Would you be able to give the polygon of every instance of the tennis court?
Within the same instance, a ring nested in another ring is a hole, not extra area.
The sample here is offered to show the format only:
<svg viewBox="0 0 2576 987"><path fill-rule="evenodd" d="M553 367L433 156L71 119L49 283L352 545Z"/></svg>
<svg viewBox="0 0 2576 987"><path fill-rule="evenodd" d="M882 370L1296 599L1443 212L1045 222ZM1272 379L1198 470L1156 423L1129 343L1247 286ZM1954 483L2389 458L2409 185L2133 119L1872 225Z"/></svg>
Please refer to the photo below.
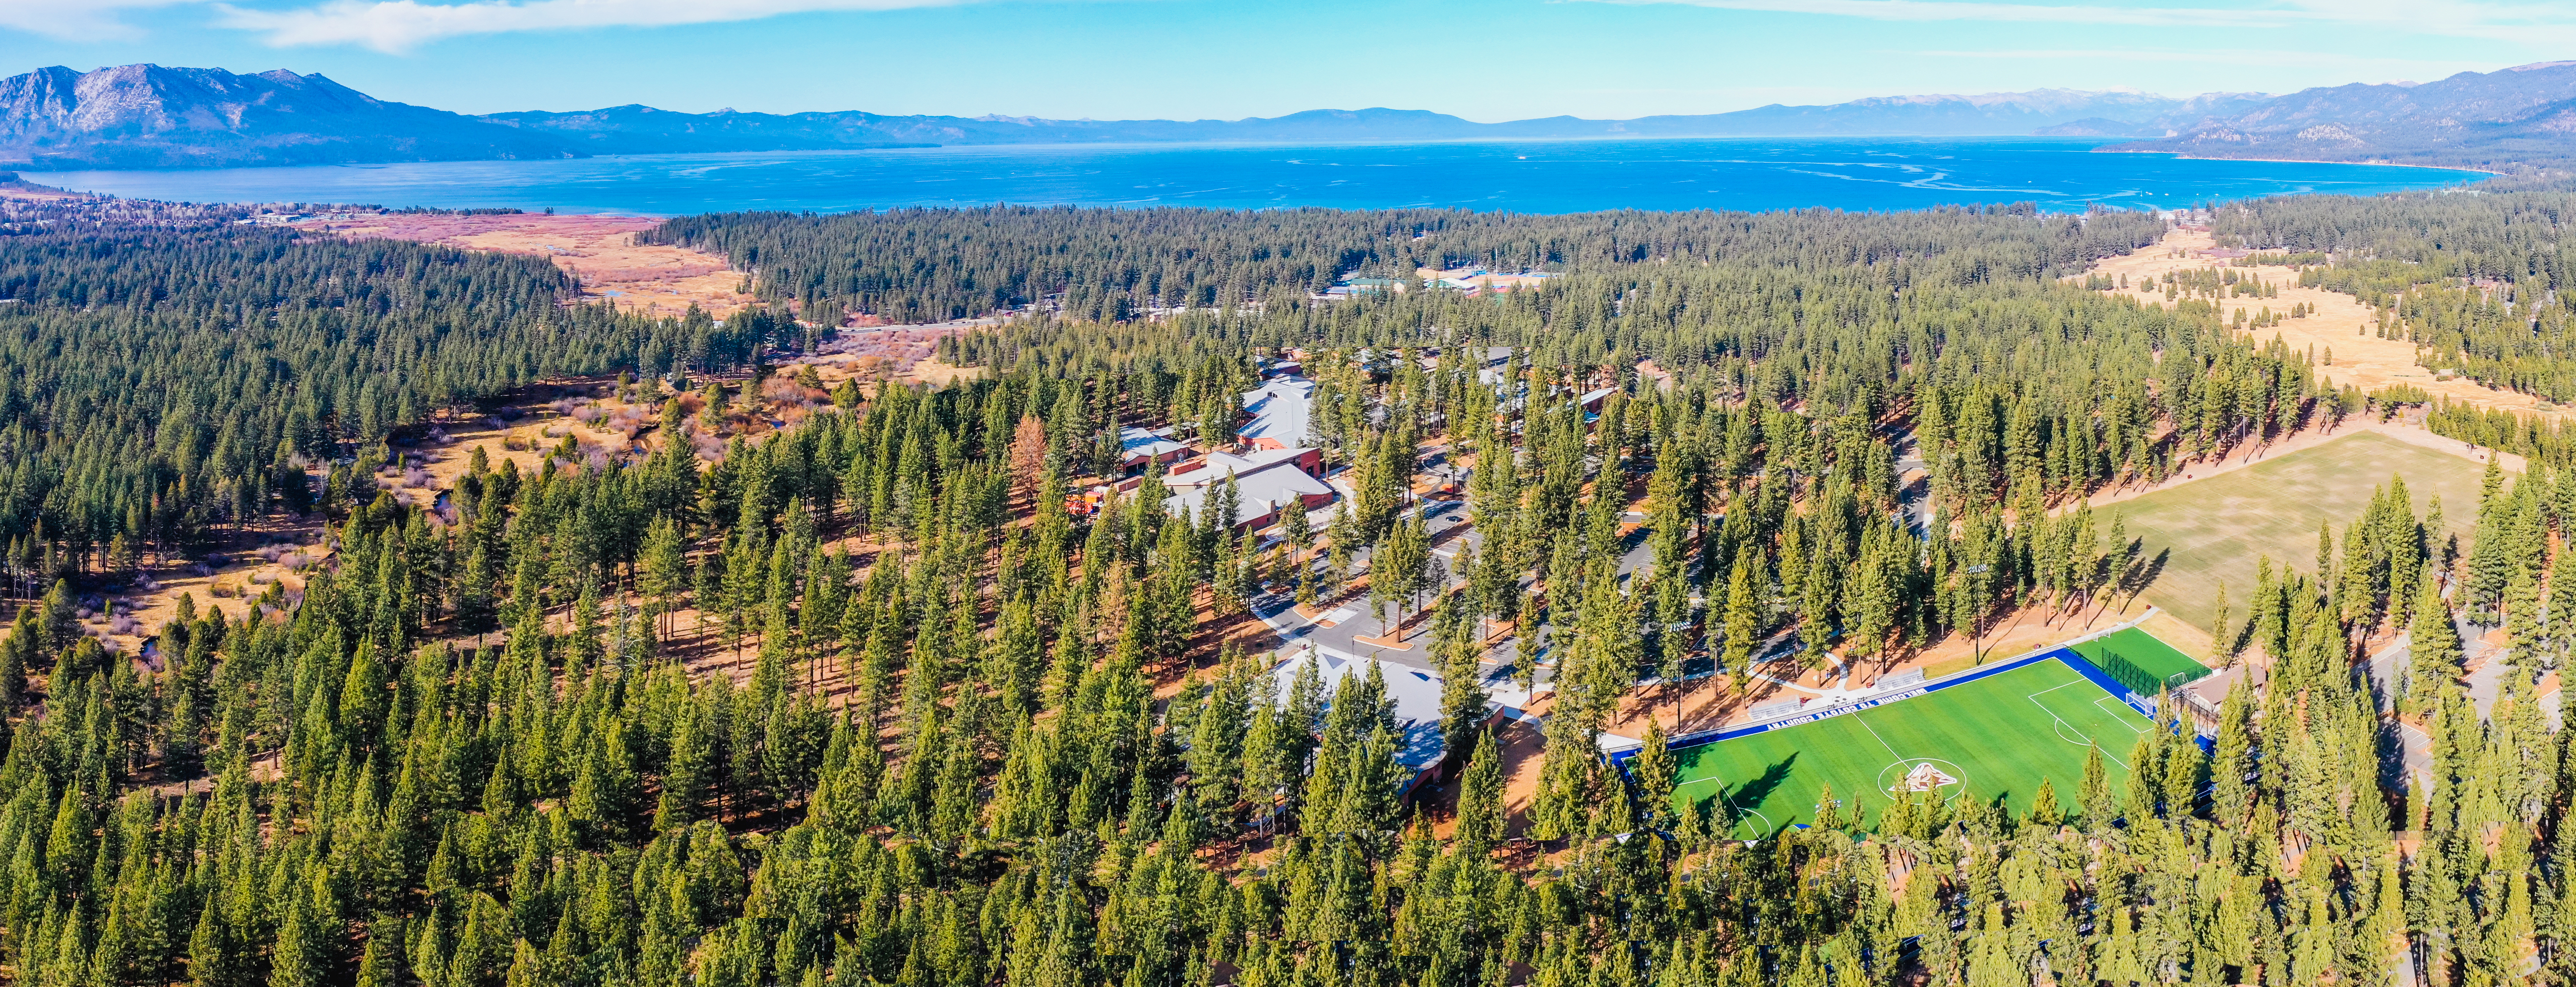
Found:
<svg viewBox="0 0 2576 987"><path fill-rule="evenodd" d="M2149 720L2062 661L2052 658L1921 696L1780 729L1677 751L1676 802L1724 801L1712 808L1732 811L1735 837L1752 840L1813 818L1822 790L1829 784L1847 815L1860 808L1873 827L1897 786L1909 784L1950 798L1966 791L1982 802L2001 796L2016 815L2026 812L2042 778L2051 779L2061 807L2075 807L2088 746L2099 743L2116 792L2127 775L2126 757L2139 735L2153 728Z"/></svg>

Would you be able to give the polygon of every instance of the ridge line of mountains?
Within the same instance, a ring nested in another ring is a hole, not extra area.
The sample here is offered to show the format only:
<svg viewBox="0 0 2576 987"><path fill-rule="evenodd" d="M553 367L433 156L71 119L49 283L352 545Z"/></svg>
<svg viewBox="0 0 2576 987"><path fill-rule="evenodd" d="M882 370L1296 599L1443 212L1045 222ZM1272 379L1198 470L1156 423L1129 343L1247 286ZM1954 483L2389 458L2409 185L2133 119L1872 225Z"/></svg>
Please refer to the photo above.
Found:
<svg viewBox="0 0 2576 987"><path fill-rule="evenodd" d="M1268 119L1098 121L1002 116L883 115L863 111L695 114L631 105L576 112L527 111L469 115L378 99L321 76L278 69L244 76L220 69L127 65L81 73L57 65L0 80L0 166L47 170L212 167L583 157L591 155L859 149L951 145L1225 142L1326 142L1771 136L2048 136L2133 138L2100 151L2166 151L2192 156L2495 166L2576 160L2576 60L2457 75L2432 83L2351 84L2280 95L2218 92L2178 98L2140 92L2043 89L2019 93L1878 97L1822 106L1773 105L1727 113L1600 120L1561 116L1487 124L1418 109L1311 110Z"/></svg>

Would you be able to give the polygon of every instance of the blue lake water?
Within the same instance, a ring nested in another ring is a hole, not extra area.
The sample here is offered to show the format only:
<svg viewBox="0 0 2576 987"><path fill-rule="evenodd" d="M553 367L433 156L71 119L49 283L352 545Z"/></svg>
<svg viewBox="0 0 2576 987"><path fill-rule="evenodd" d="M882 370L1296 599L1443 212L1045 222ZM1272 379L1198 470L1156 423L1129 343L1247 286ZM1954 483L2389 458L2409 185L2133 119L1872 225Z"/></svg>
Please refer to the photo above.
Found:
<svg viewBox="0 0 2576 987"><path fill-rule="evenodd" d="M2090 153L2102 141L2055 139L1814 139L1738 138L1314 145L1074 145L602 157L570 160L454 162L169 171L29 172L29 180L76 189L163 200L372 204L390 206L555 208L564 212L670 214L756 209L830 211L908 206L961 206L1006 202L1041 205L1372 208L1437 207L1553 213L1625 208L1763 210L1808 207L1895 211L1950 204L2034 201L2049 210L2079 210L2091 203L2130 209L2296 193L2366 194L2452 186L2484 177L2474 172L2392 166L2180 159L2160 154Z"/></svg>

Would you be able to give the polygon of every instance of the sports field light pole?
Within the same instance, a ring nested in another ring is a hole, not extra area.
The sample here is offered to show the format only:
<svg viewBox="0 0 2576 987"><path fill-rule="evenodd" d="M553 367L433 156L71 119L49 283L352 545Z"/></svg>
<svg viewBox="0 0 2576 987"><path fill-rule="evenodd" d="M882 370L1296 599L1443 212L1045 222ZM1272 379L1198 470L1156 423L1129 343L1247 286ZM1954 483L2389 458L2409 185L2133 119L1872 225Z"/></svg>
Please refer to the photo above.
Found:
<svg viewBox="0 0 2576 987"><path fill-rule="evenodd" d="M1972 666L1982 665L1982 621L1985 602L1984 584L1982 580L1972 579L1969 587L1972 601ZM1962 571L1971 576L1980 576L1989 572L1992 567L1986 563L1967 567Z"/></svg>

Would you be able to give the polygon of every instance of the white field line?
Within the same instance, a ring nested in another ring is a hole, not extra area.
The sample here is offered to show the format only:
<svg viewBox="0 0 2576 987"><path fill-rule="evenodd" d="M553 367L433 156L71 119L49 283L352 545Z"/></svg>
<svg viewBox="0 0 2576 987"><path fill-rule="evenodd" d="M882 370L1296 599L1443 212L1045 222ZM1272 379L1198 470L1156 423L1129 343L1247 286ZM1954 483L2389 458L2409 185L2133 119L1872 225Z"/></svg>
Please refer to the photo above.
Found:
<svg viewBox="0 0 2576 987"><path fill-rule="evenodd" d="M1851 718L1863 725L1865 730L1871 733L1874 739L1878 739L1882 746L1889 750L1891 756L1903 761L1906 757L1898 752L1879 735L1875 731L1858 712L1851 714Z"/></svg>
<svg viewBox="0 0 2576 987"><path fill-rule="evenodd" d="M2090 681L2079 676L2077 680L2026 695L2026 698L2048 715L2062 728L2073 731L2076 735L2085 737L2087 745L2100 750L2100 744L2083 731L2075 727L2039 701L2038 696L2072 685L2088 683ZM2118 764L2125 770L2129 770L2130 766L2105 750L2102 755L2113 763ZM2060 739L2065 739L2062 733Z"/></svg>

